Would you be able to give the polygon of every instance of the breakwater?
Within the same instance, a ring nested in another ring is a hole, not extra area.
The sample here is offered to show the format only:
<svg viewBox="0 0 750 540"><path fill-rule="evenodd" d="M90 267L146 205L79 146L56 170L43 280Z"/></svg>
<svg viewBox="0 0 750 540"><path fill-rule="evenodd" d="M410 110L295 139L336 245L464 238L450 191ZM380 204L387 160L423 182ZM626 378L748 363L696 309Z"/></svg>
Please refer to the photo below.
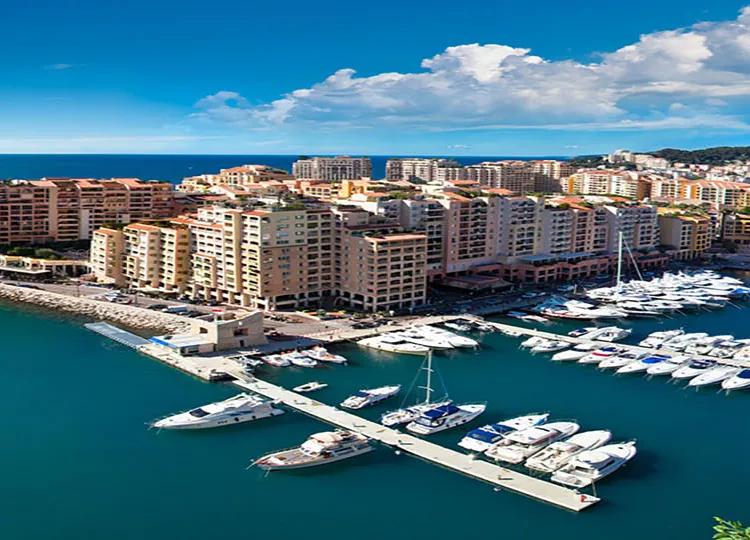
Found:
<svg viewBox="0 0 750 540"><path fill-rule="evenodd" d="M57 311L65 312L96 320L104 320L123 325L132 329L171 333L186 332L189 328L189 321L183 317L179 316L127 305L112 303L85 297L75 297L43 290L18 287L0 283L0 299L33 305Z"/></svg>

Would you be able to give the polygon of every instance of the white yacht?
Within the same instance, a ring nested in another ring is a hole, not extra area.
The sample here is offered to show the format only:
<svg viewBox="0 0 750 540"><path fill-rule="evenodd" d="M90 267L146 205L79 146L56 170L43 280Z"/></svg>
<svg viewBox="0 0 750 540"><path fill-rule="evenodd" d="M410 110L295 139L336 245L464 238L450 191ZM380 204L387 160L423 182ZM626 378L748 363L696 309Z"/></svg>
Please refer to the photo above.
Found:
<svg viewBox="0 0 750 540"><path fill-rule="evenodd" d="M551 360L556 361L574 361L580 359L599 347L596 343L579 343L569 350L558 352L551 357Z"/></svg>
<svg viewBox="0 0 750 540"><path fill-rule="evenodd" d="M430 349L422 345L411 343L399 338L393 338L386 335L382 335L363 339L358 341L357 344L366 347L381 351L402 354L425 355Z"/></svg>
<svg viewBox="0 0 750 540"><path fill-rule="evenodd" d="M401 385L393 385L391 386L386 386L370 389L364 389L359 391L354 395L349 397L342 402L340 406L350 409L360 409L372 405L396 395L400 392Z"/></svg>
<svg viewBox="0 0 750 540"><path fill-rule="evenodd" d="M624 348L613 346L609 346L597 349L578 360L578 363L585 364L597 364L605 359L625 352Z"/></svg>
<svg viewBox="0 0 750 540"><path fill-rule="evenodd" d="M500 421L496 423L483 426L470 431L461 440L458 444L461 447L472 452L482 453L509 433L538 425L544 424L548 418L550 414L531 414Z"/></svg>
<svg viewBox="0 0 750 540"><path fill-rule="evenodd" d="M543 342L538 344L531 348L531 353L546 353L560 351L566 349L570 347L571 343L565 341L559 340L544 340Z"/></svg>
<svg viewBox="0 0 750 540"><path fill-rule="evenodd" d="M594 450L585 451L572 458L567 464L553 474L551 479L556 482L576 488L583 488L609 475L624 465L636 455L636 447L634 442L606 445Z"/></svg>
<svg viewBox="0 0 750 540"><path fill-rule="evenodd" d="M616 373L621 374L641 373L646 371L651 367L670 360L672 356L661 354L653 354L632 362L628 363L616 370Z"/></svg>
<svg viewBox="0 0 750 540"><path fill-rule="evenodd" d="M297 351L293 351L280 355L289 361L292 365L297 367L312 368L317 366L317 361L310 357L306 354L302 352Z"/></svg>
<svg viewBox="0 0 750 540"><path fill-rule="evenodd" d="M648 367L646 371L647 375L652 376L656 376L669 375L684 365L690 359L686 356L673 356L662 362L656 363Z"/></svg>
<svg viewBox="0 0 750 540"><path fill-rule="evenodd" d="M455 347L447 340L441 337L434 335L429 335L419 329L415 328L416 329L409 329L399 332L388 334L391 336L401 338L408 342L427 347L431 349L440 350L449 350Z"/></svg>
<svg viewBox="0 0 750 540"><path fill-rule="evenodd" d="M391 427L408 423L413 421L421 415L432 408L446 406L452 403L450 400L444 400L431 403L421 403L387 412L381 416L381 424L387 427Z"/></svg>
<svg viewBox="0 0 750 540"><path fill-rule="evenodd" d="M677 351L683 351L688 346L696 342L709 337L708 333L702 332L696 333L688 333L679 335L664 342L662 346L667 349Z"/></svg>
<svg viewBox="0 0 750 540"><path fill-rule="evenodd" d="M263 362L269 365L277 367L287 367L292 363L288 359L278 354L272 354L270 355L266 355L261 358Z"/></svg>
<svg viewBox="0 0 750 540"><path fill-rule="evenodd" d="M618 369L628 364L649 356L649 353L640 353L629 351L628 351L602 359L598 364L598 368L603 370L606 369Z"/></svg>
<svg viewBox="0 0 750 540"><path fill-rule="evenodd" d="M486 404L482 403L474 403L458 405L451 403L439 406L434 406L428 410L423 412L413 421L406 425L406 429L411 432L420 435L430 435L468 423L484 412L486 408Z"/></svg>
<svg viewBox="0 0 750 540"><path fill-rule="evenodd" d="M688 386L695 387L707 386L709 385L718 384L738 374L741 370L738 368L731 366L720 365L705 371L701 374L693 378L688 382Z"/></svg>
<svg viewBox="0 0 750 540"><path fill-rule="evenodd" d="M300 393L307 393L319 390L327 387L328 384L316 381L312 381L295 387L294 386L293 391Z"/></svg>
<svg viewBox="0 0 750 540"><path fill-rule="evenodd" d="M414 328L427 337L435 337L443 339L448 342L454 347L462 347L475 348L479 346L479 342L471 338L465 336L461 336L440 328L429 326L423 326Z"/></svg>
<svg viewBox="0 0 750 540"><path fill-rule="evenodd" d="M661 346L669 340L677 336L684 334L684 330L680 329L674 330L653 332L638 344L640 347L657 348Z"/></svg>
<svg viewBox="0 0 750 540"><path fill-rule="evenodd" d="M519 346L523 348L532 348L546 341L544 338L537 336L532 336L521 342Z"/></svg>
<svg viewBox="0 0 750 540"><path fill-rule="evenodd" d="M517 431L509 434L493 445L485 452L486 456L494 460L517 464L532 456L553 442L575 434L581 427L575 422L554 422Z"/></svg>
<svg viewBox="0 0 750 540"><path fill-rule="evenodd" d="M597 430L578 433L563 441L557 441L533 456L526 460L525 465L528 469L546 473L552 473L560 468L576 455L584 451L597 448L609 442L611 438L611 432L607 430Z"/></svg>
<svg viewBox="0 0 750 540"><path fill-rule="evenodd" d="M339 461L353 457L372 451L373 449L366 437L355 432L343 430L337 430L330 432L323 432L314 434L298 447L269 454L255 461L254 464L265 470L297 469L311 467Z"/></svg>
<svg viewBox="0 0 750 540"><path fill-rule="evenodd" d="M319 362L342 364L347 364L347 359L343 356L330 353L328 350L321 346L316 346L303 352L307 355L307 356Z"/></svg>
<svg viewBox="0 0 750 540"><path fill-rule="evenodd" d="M721 383L722 389L729 391L742 389L750 387L750 369L746 368L742 369L736 374L730 378L726 379Z"/></svg>
<svg viewBox="0 0 750 540"><path fill-rule="evenodd" d="M225 400L208 404L191 410L161 419L152 423L152 427L160 429L200 429L211 428L246 422L283 414L283 410L275 408L272 403L251 395L243 393Z"/></svg>
<svg viewBox="0 0 750 540"><path fill-rule="evenodd" d="M671 377L680 380L693 378L716 366L718 362L711 360L696 359L691 361L687 364L672 372Z"/></svg>
<svg viewBox="0 0 750 540"><path fill-rule="evenodd" d="M693 343L684 349L687 354L706 355L715 347L724 342L732 341L734 337L730 335L722 335L718 336L711 336Z"/></svg>
<svg viewBox="0 0 750 540"><path fill-rule="evenodd" d="M608 342L612 342L619 341L626 338L632 333L632 329L626 329L615 326L611 326L600 329L591 339Z"/></svg>

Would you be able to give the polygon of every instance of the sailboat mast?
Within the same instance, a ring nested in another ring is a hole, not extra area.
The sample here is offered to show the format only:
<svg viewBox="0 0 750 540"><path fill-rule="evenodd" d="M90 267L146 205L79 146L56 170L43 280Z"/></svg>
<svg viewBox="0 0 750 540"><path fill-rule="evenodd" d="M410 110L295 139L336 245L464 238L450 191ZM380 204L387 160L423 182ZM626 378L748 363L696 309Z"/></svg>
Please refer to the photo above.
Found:
<svg viewBox="0 0 750 540"><path fill-rule="evenodd" d="M429 350L427 354L427 370L426 385L425 390L426 392L425 403L430 403L431 399L431 395L432 389L431 390L432 360L432 350Z"/></svg>
<svg viewBox="0 0 750 540"><path fill-rule="evenodd" d="M623 233L620 229L618 232L618 250L617 269L616 284L617 290L619 293L621 286L622 262Z"/></svg>

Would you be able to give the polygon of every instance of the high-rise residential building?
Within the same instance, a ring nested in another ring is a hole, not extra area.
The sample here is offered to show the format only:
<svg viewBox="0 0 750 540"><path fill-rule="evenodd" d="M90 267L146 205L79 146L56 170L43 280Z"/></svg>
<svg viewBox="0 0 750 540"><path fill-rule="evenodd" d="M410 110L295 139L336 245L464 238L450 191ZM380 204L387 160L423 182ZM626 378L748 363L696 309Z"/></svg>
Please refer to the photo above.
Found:
<svg viewBox="0 0 750 540"><path fill-rule="evenodd" d="M720 239L730 245L734 245L746 251L750 245L750 214L735 212L724 214L721 223L721 230Z"/></svg>
<svg viewBox="0 0 750 540"><path fill-rule="evenodd" d="M615 171L595 169L588 169L579 171L560 181L563 192L567 193L585 195L613 195L640 200L650 196L650 182L638 174L627 171Z"/></svg>
<svg viewBox="0 0 750 540"><path fill-rule="evenodd" d="M293 176L299 179L333 181L354 180L372 177L372 167L370 158L362 157L336 156L338 157L322 157L302 158L294 162L293 167Z"/></svg>
<svg viewBox="0 0 750 540"><path fill-rule="evenodd" d="M430 183L442 183L446 181L461 180L465 178L466 174L464 167L458 162L454 160L431 158L398 158L386 160L386 180L396 181L403 180L411 181L414 180L419 180Z"/></svg>
<svg viewBox="0 0 750 540"><path fill-rule="evenodd" d="M616 252L620 232L624 242L631 250L650 250L656 248L659 244L659 227L656 207L644 204L621 204L617 205L605 205L606 217L609 228L608 236L610 241L609 252Z"/></svg>
<svg viewBox="0 0 750 540"><path fill-rule="evenodd" d="M484 186L491 188L498 188L505 189L518 194L533 193L536 189L536 182L537 174L530 162L522 161L500 161L496 162L484 162L466 167L466 179L475 181Z"/></svg>
<svg viewBox="0 0 750 540"><path fill-rule="evenodd" d="M90 179L45 178L41 180L0 182L0 243L44 243L54 241L73 241L90 239L94 230L108 223L126 223L139 220L168 218L175 213L175 201L173 188L170 183L117 178L100 180Z"/></svg>
<svg viewBox="0 0 750 540"><path fill-rule="evenodd" d="M265 165L254 165L250 164L220 170L218 174L205 174L184 178L178 189L187 192L205 192L216 186L242 187L255 186L262 183L281 183L295 179L286 171Z"/></svg>
<svg viewBox="0 0 750 540"><path fill-rule="evenodd" d="M660 213L658 217L660 236L660 243L668 249L672 257L679 260L688 260L701 256L711 245L712 238L710 217L702 215L692 215L679 212L666 210L664 213Z"/></svg>

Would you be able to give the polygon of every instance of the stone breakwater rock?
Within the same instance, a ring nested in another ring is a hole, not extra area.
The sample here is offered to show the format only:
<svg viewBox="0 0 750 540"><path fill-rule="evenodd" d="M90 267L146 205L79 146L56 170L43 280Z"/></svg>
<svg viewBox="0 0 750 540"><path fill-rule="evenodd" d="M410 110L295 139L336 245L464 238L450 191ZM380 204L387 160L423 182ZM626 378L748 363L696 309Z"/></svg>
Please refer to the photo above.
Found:
<svg viewBox="0 0 750 540"><path fill-rule="evenodd" d="M172 333L180 333L189 331L190 323L186 318L176 315L164 313L127 305L118 304L82 297L75 297L43 290L17 287L5 284L0 284L0 298L16 302L21 302L35 305L54 310L72 313L98 320L105 320L127 326L136 329L147 329Z"/></svg>

